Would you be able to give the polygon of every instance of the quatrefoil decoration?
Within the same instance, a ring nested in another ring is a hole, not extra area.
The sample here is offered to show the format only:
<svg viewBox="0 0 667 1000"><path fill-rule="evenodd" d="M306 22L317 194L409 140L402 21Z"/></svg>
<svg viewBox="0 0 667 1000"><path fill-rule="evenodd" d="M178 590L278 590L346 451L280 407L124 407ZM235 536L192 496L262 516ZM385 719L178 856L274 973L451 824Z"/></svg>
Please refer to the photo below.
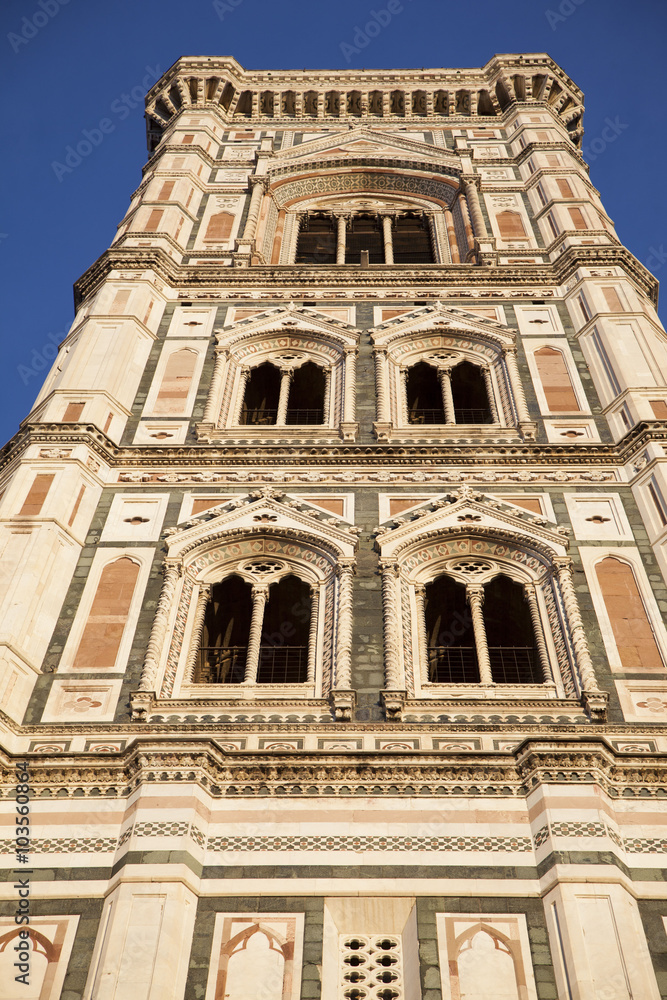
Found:
<svg viewBox="0 0 667 1000"><path fill-rule="evenodd" d="M466 574L471 576L480 575L491 570L492 566L488 563L478 561L466 560L462 560L452 565L452 569L457 572Z"/></svg>

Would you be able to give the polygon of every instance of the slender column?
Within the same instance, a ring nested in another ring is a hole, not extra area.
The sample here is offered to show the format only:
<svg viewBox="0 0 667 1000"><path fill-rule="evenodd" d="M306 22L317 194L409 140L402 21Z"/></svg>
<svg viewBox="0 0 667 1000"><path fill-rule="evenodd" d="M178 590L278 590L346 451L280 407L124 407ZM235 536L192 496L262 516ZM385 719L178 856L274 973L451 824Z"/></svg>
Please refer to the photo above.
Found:
<svg viewBox="0 0 667 1000"><path fill-rule="evenodd" d="M332 374L332 370L330 366L325 369L325 383L323 405L323 424L326 426L330 425L331 386Z"/></svg>
<svg viewBox="0 0 667 1000"><path fill-rule="evenodd" d="M229 356L228 349L217 346L215 350L215 363L206 404L203 416L203 422L217 425L220 413L221 400L224 383L224 376Z"/></svg>
<svg viewBox="0 0 667 1000"><path fill-rule="evenodd" d="M310 589L311 600L310 615L310 621L308 645L307 676L307 681L314 684L316 675L318 630L320 590L318 585L313 585Z"/></svg>
<svg viewBox="0 0 667 1000"><path fill-rule="evenodd" d="M568 557L555 557L554 562L557 573L557 578L574 647L576 663L583 691L590 692L595 692L599 690L593 667L587 640L580 613L572 578L572 560Z"/></svg>
<svg viewBox="0 0 667 1000"><path fill-rule="evenodd" d="M451 383L451 368L438 368L438 372L443 402L443 407L445 415L445 422L448 424L456 424L455 411Z"/></svg>
<svg viewBox="0 0 667 1000"><path fill-rule="evenodd" d="M428 682L429 678L428 645L428 639L426 626L425 607L425 587L422 583L415 585L415 592L417 612L417 619L418 641L420 676L422 683Z"/></svg>
<svg viewBox="0 0 667 1000"><path fill-rule="evenodd" d="M356 357L357 353L356 348L345 348L344 373L344 390L343 421L346 423L351 423L355 420L356 400Z"/></svg>
<svg viewBox="0 0 667 1000"><path fill-rule="evenodd" d="M482 373L485 383L489 406L493 423L498 425L499 419L496 403L493 381L490 369L487 367L482 368Z"/></svg>
<svg viewBox="0 0 667 1000"><path fill-rule="evenodd" d="M405 368L401 370L402 396L401 403L402 407L403 423L405 426L409 425L408 393L408 383L409 369Z"/></svg>
<svg viewBox="0 0 667 1000"><path fill-rule="evenodd" d="M151 692L154 688L175 593L181 573L181 564L166 559L163 566L163 584L153 624L147 646L139 687L140 691Z"/></svg>
<svg viewBox="0 0 667 1000"><path fill-rule="evenodd" d="M466 596L471 612L476 649L480 675L481 685L493 685L493 680L488 645L482 609L484 598L484 588L480 585L466 584Z"/></svg>
<svg viewBox="0 0 667 1000"><path fill-rule="evenodd" d="M388 423L390 419L389 410L389 400L387 370L387 353L385 349L378 349L375 354L375 380L377 404L377 417L378 421Z"/></svg>
<svg viewBox="0 0 667 1000"><path fill-rule="evenodd" d="M353 585L354 565L352 561L340 560L336 569L338 580L338 638L336 650L336 656L337 660L334 685L335 689L350 690L352 682L351 671L353 597Z"/></svg>
<svg viewBox="0 0 667 1000"><path fill-rule="evenodd" d="M397 585L399 572L397 563L381 563L382 569L383 632L384 636L385 670L385 680L386 688L390 690L400 690L399 625L400 621L397 592Z"/></svg>
<svg viewBox="0 0 667 1000"><path fill-rule="evenodd" d="M465 194L472 218L475 236L479 239L488 239L488 233L481 209L478 192L478 179L476 175L461 178L461 182Z"/></svg>
<svg viewBox="0 0 667 1000"><path fill-rule="evenodd" d="M236 403L233 424L238 426L240 423L246 388L250 373L249 368L242 368L240 373L238 386Z"/></svg>
<svg viewBox="0 0 667 1000"><path fill-rule="evenodd" d="M507 347L503 349L503 354L514 398L519 423L530 422L530 417L522 382L517 363L517 352L515 347Z"/></svg>
<svg viewBox="0 0 667 1000"><path fill-rule="evenodd" d="M252 614L248 640L246 665L244 683L256 683L257 673L259 665L260 649L265 607L267 602L269 589L267 584L254 584L251 592L252 602Z"/></svg>
<svg viewBox="0 0 667 1000"><path fill-rule="evenodd" d="M346 217L343 215L336 216L337 224L337 240L336 263L340 265L345 263L346 243Z"/></svg>
<svg viewBox="0 0 667 1000"><path fill-rule="evenodd" d="M459 250L457 241L453 215L449 206L443 209L452 263L461 263Z"/></svg>
<svg viewBox="0 0 667 1000"><path fill-rule="evenodd" d="M524 595L528 604L533 628L534 635L544 682L551 683L553 679L549 659L535 586L532 584L524 584Z"/></svg>
<svg viewBox="0 0 667 1000"><path fill-rule="evenodd" d="M392 220L391 216L386 215L382 217L382 221L384 244L385 264L394 264L393 240L392 231Z"/></svg>
<svg viewBox="0 0 667 1000"><path fill-rule="evenodd" d="M296 258L299 235L300 228L305 217L305 213L301 213L296 216L291 233L288 251L288 264L293 265Z"/></svg>
<svg viewBox="0 0 667 1000"><path fill-rule="evenodd" d="M203 630L206 611L210 597L211 589L210 585L200 585L194 616L193 628L190 643L184 674L184 682L191 683L193 679L200 647Z"/></svg>
<svg viewBox="0 0 667 1000"><path fill-rule="evenodd" d="M276 424L283 426L286 422L290 388L293 375L293 370L290 368L286 369L281 369L281 380L277 414Z"/></svg>
<svg viewBox="0 0 667 1000"><path fill-rule="evenodd" d="M255 239L257 225L266 182L264 177L252 177L251 182L253 186L249 210L243 234L242 241L251 241Z"/></svg>
<svg viewBox="0 0 667 1000"><path fill-rule="evenodd" d="M469 250L474 249L474 238L467 202L465 197L459 197L459 203L465 230Z"/></svg>

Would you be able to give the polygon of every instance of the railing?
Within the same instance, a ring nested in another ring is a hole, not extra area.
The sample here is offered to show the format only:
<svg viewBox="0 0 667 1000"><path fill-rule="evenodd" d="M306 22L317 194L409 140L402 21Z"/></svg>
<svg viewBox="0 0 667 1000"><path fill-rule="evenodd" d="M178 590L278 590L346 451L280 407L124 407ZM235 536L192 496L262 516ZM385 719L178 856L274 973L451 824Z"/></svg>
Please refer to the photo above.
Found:
<svg viewBox="0 0 667 1000"><path fill-rule="evenodd" d="M489 653L493 679L495 683L517 684L539 684L544 682L534 647L489 647Z"/></svg>
<svg viewBox="0 0 667 1000"><path fill-rule="evenodd" d="M475 647L433 646L428 649L428 673L429 681L436 683L457 684L478 684L480 680L476 651Z"/></svg>
<svg viewBox="0 0 667 1000"><path fill-rule="evenodd" d="M254 409L246 409L241 412L240 423L243 425L275 425L276 423L278 410L271 408L256 408Z"/></svg>
<svg viewBox="0 0 667 1000"><path fill-rule="evenodd" d="M480 679L476 650L474 646L459 647L453 646L431 646L428 650L428 680L434 683L457 684L480 684ZM543 679L534 647L504 647L488 647L493 681L500 684L543 684Z"/></svg>
<svg viewBox="0 0 667 1000"><path fill-rule="evenodd" d="M289 425L315 425L323 423L323 408L287 408L286 423Z"/></svg>
<svg viewBox="0 0 667 1000"><path fill-rule="evenodd" d="M256 682L262 684L289 684L306 682L307 676L307 646L261 646ZM194 677L194 683L213 684L239 684L244 681L247 658L247 648L243 646L231 647L201 647Z"/></svg>
<svg viewBox="0 0 667 1000"><path fill-rule="evenodd" d="M445 416L443 408L411 408L409 412L409 424L445 424Z"/></svg>
<svg viewBox="0 0 667 1000"><path fill-rule="evenodd" d="M484 424L493 422L488 408L463 408L455 407L455 418L457 424Z"/></svg>

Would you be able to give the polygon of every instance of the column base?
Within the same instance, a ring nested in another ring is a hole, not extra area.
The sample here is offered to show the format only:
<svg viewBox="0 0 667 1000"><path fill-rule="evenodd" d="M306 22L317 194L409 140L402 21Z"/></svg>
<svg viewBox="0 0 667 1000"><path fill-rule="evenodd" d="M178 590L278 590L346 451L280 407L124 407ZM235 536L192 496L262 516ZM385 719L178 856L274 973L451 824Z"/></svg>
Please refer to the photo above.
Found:
<svg viewBox="0 0 667 1000"><path fill-rule="evenodd" d="M377 421L373 423L373 430L378 441L389 441L391 437L391 433L394 425L390 422Z"/></svg>
<svg viewBox="0 0 667 1000"><path fill-rule="evenodd" d="M594 691L584 691L582 695L582 702L585 710L593 721L606 722L609 696L607 692L596 690Z"/></svg>
<svg viewBox="0 0 667 1000"><path fill-rule="evenodd" d="M132 721L143 722L148 722L151 709L155 699L155 692L133 691L130 695L131 717Z"/></svg>
<svg viewBox="0 0 667 1000"><path fill-rule="evenodd" d="M345 689L335 689L330 692L329 699L334 715L336 721L351 721L353 713L356 707L356 702L357 698L356 691Z"/></svg>
<svg viewBox="0 0 667 1000"><path fill-rule="evenodd" d="M359 424L356 422L341 422L340 427L340 431L343 441L355 442L359 429Z"/></svg>
<svg viewBox="0 0 667 1000"><path fill-rule="evenodd" d="M402 690L386 689L380 692L381 700L385 710L385 716L388 721L402 721L402 717L407 699L407 690Z"/></svg>
<svg viewBox="0 0 667 1000"><path fill-rule="evenodd" d="M529 421L523 421L525 422L520 422L519 427L520 432L524 440L535 440L537 435L537 424Z"/></svg>

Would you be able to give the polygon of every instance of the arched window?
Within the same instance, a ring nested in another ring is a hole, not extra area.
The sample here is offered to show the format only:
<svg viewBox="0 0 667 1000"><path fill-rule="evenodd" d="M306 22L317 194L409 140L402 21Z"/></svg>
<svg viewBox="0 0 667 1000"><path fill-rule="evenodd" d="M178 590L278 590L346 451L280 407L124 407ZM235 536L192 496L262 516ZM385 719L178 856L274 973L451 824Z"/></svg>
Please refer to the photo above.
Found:
<svg viewBox="0 0 667 1000"><path fill-rule="evenodd" d="M246 385L241 414L240 423L244 425L275 425L277 421L281 382L281 372L273 365L267 362L251 370Z"/></svg>
<svg viewBox="0 0 667 1000"><path fill-rule="evenodd" d="M323 369L312 362L308 362L294 370L290 387L286 419L288 425L320 424L324 423L324 410L326 391L326 376Z"/></svg>
<svg viewBox="0 0 667 1000"><path fill-rule="evenodd" d="M413 424L444 424L446 420L443 402L443 395L437 371L434 367L424 362L420 362L408 369L406 384L408 423Z"/></svg>
<svg viewBox="0 0 667 1000"><path fill-rule="evenodd" d="M378 217L371 215L355 215L352 220L347 230L345 250L345 264L360 264L361 251L368 251L370 264L383 264L385 260L384 238Z"/></svg>
<svg viewBox="0 0 667 1000"><path fill-rule="evenodd" d="M314 662L313 657L309 657L310 631L312 603L309 585L291 573L270 583L250 582L235 574L212 586L205 613L200 648L193 679L195 683L239 684L244 683L273 684L300 684L313 679L309 664ZM280 565L267 561L246 567L255 579L269 578L281 569Z"/></svg>
<svg viewBox="0 0 667 1000"><path fill-rule="evenodd" d="M296 257L296 264L325 264L336 263L337 255L337 232L332 215L316 215L304 217L299 230Z"/></svg>
<svg viewBox="0 0 667 1000"><path fill-rule="evenodd" d="M463 942L453 969L455 982L458 978L459 997L481 1000L492 995L497 1000L520 1000L520 993L516 975L513 955L506 944L496 936L485 930L481 930ZM491 992L488 984L493 984Z"/></svg>
<svg viewBox="0 0 667 1000"><path fill-rule="evenodd" d="M430 227L427 217L415 214L409 214L404 216L399 216L394 222L392 228L393 253L394 263L434 263L433 250Z"/></svg>
<svg viewBox="0 0 667 1000"><path fill-rule="evenodd" d="M449 683L538 684L551 679L540 660L529 606L522 586L501 574L482 586L475 584L466 585L445 575L425 586L424 603L428 657L428 678L431 682Z"/></svg>
<svg viewBox="0 0 667 1000"><path fill-rule="evenodd" d="M463 361L451 370L451 388L456 424L483 424L492 423L493 419L489 403L489 398L483 373L479 367L467 361Z"/></svg>

